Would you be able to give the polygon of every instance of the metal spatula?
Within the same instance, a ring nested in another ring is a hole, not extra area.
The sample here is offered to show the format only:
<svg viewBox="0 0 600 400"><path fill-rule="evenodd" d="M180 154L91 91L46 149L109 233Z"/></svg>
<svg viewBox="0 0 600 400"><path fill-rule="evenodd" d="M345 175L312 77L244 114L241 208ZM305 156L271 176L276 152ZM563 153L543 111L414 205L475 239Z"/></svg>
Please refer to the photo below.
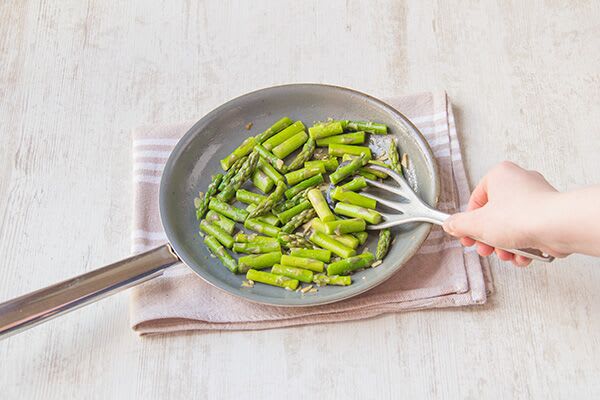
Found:
<svg viewBox="0 0 600 400"><path fill-rule="evenodd" d="M400 201L393 201L385 199L367 192L360 192L364 195L375 200L381 204L400 212L399 214L380 213L385 221L375 225L367 225L367 229L372 230L378 230L413 222L426 222L441 225L450 215L435 209L426 204L412 189L406 180L400 175L391 169L376 165L369 165L369 168L385 173L397 182L399 186L397 187L380 182L365 178L365 181L370 185L395 194L401 197ZM522 249L502 249L511 253L521 255L533 259L546 262L552 262L555 258L537 249L524 248ZM473 239L494 247L498 247L476 238Z"/></svg>

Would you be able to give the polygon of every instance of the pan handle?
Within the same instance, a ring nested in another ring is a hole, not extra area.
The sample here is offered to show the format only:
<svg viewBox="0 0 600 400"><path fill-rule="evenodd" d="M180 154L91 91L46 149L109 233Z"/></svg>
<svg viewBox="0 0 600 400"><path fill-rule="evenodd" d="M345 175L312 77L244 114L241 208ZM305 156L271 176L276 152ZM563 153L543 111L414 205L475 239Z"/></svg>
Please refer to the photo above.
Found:
<svg viewBox="0 0 600 400"><path fill-rule="evenodd" d="M5 302L0 304L0 340L58 316L155 277L161 275L166 268L180 261L178 257L168 243L159 247L64 281Z"/></svg>

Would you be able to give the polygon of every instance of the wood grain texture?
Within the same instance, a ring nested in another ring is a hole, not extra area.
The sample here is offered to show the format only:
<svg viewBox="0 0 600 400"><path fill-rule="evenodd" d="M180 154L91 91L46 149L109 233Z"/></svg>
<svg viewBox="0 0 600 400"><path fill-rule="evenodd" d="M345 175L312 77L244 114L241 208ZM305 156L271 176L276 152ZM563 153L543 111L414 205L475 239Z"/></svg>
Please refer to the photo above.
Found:
<svg viewBox="0 0 600 400"><path fill-rule="evenodd" d="M13 1L0 3L0 284L0 301L127 256L131 214L130 129L140 124L197 119L224 101L253 89L289 82L324 82L348 86L382 97L445 88L454 102L470 179L475 182L494 164L506 158L544 173L561 190L600 182L600 51L600 7L597 2L515 1L480 2L338 1L127 1ZM136 398L333 398L591 398L600 396L600 261L576 255L549 266L520 270L493 260L497 293L486 307L390 315L367 321L256 332L195 334L138 339L127 326L127 294L118 295L0 343L0 386L5 399Z"/></svg>

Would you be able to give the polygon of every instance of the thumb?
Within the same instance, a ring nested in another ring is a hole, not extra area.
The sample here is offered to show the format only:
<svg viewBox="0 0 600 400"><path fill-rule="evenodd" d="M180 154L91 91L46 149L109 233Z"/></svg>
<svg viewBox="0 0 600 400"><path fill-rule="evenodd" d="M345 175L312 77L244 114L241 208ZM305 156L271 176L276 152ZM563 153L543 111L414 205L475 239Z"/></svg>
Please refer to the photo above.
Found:
<svg viewBox="0 0 600 400"><path fill-rule="evenodd" d="M451 235L457 237L461 237L482 238L484 229L486 222L486 212L484 208L480 208L475 210L466 212L458 213L451 216L444 222L443 227L444 230Z"/></svg>

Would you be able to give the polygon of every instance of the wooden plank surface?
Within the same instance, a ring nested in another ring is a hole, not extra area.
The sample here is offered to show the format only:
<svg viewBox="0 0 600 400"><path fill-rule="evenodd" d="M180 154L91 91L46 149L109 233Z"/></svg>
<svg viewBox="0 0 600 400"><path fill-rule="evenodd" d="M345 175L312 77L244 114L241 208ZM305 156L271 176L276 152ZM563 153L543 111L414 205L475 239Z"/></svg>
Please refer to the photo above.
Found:
<svg viewBox="0 0 600 400"><path fill-rule="evenodd" d="M468 170L473 183L493 165L506 158L542 172L561 190L600 182L600 51L600 7L597 2L514 1L476 2L326 1L123 1L8 1L0 3L0 301L127 256L131 215L130 130L140 124L194 120L226 100L253 89L289 82L323 82L352 87L380 97L446 89L454 102ZM0 388L4 399L135 398L368 398L429 397L452 398L590 398L600 396L600 261L575 255L552 265L520 270L493 260L497 293L485 307L390 315L366 321L255 332L194 334L139 339L127 326L127 294L120 294L0 343Z"/></svg>

